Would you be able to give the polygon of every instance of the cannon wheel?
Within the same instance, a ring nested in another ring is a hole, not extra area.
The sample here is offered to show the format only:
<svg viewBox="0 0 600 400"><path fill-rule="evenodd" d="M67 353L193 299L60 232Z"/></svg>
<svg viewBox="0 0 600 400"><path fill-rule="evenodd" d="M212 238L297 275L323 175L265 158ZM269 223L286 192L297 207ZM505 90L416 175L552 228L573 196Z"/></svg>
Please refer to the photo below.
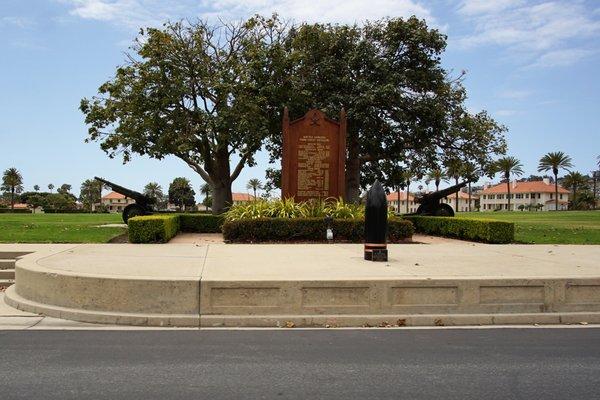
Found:
<svg viewBox="0 0 600 400"><path fill-rule="evenodd" d="M434 214L435 216L454 217L455 214L453 209L450 205L441 203L443 204L438 204L435 209Z"/></svg>
<svg viewBox="0 0 600 400"><path fill-rule="evenodd" d="M128 219L137 216L143 215L147 215L148 214L146 210L144 208L137 204L131 204L127 206L126 206L122 214L122 218L125 223L127 223Z"/></svg>

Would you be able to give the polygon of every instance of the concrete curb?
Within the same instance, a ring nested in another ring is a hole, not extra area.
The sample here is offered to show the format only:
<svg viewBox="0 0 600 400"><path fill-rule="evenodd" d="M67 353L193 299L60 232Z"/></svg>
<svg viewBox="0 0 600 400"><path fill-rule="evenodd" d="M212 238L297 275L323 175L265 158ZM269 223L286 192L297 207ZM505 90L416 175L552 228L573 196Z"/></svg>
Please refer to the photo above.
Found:
<svg viewBox="0 0 600 400"><path fill-rule="evenodd" d="M14 284L5 291L4 301L7 305L20 310L57 318L90 323L123 325L165 327L199 327L199 315L171 314L120 313L103 312L61 307L35 302L24 298L16 293Z"/></svg>
<svg viewBox="0 0 600 400"><path fill-rule="evenodd" d="M182 245L167 247L148 245L81 245L73 248L46 248L21 258L15 263L16 283L6 291L5 302L15 308L52 317L91 323L164 327L275 327L456 326L600 323L600 269L594 261L598 249L588 250L588 261L581 268L570 266L574 248L552 248L533 257L512 255L504 276L491 276L488 269L476 263L474 255L497 256L498 248L487 246L470 252L468 262L459 257L457 266L473 272L455 276L424 274L421 264L414 266L412 260L425 260L432 271L446 272L453 265L438 254L431 255L427 248L404 249L406 261L394 261L386 265L364 264L363 259L353 257L355 246L315 246L308 252L301 246L283 246L221 245L208 252L208 248ZM538 276L520 271L521 266L540 272ZM548 275L551 268L564 274ZM453 247L444 249L449 255L456 251Z"/></svg>

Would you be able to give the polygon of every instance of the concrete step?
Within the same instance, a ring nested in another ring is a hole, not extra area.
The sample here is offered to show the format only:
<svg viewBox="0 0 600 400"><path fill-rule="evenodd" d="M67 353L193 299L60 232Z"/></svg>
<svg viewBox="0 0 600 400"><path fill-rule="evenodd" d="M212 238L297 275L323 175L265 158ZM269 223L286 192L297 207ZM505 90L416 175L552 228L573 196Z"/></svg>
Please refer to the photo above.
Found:
<svg viewBox="0 0 600 400"><path fill-rule="evenodd" d="M14 279L0 279L0 288L6 288L14 284L15 283Z"/></svg>
<svg viewBox="0 0 600 400"><path fill-rule="evenodd" d="M15 270L13 269L3 269L5 270L0 270L0 280L6 280L6 279L10 280L14 280L15 278Z"/></svg>
<svg viewBox="0 0 600 400"><path fill-rule="evenodd" d="M23 251L0 251L0 260L6 260L15 259L31 253L31 251L27 252Z"/></svg>
<svg viewBox="0 0 600 400"><path fill-rule="evenodd" d="M0 270L14 269L16 260L14 259L0 259Z"/></svg>

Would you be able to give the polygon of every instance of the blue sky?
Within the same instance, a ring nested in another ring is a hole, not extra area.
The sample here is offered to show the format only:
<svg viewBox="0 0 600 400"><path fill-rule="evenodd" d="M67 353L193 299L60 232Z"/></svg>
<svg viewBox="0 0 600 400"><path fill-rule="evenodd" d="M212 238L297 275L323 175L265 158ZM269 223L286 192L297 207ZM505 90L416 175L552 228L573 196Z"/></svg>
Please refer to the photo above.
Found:
<svg viewBox="0 0 600 400"><path fill-rule="evenodd" d="M508 128L509 153L522 161L527 175L535 172L539 157L549 151L562 150L572 156L577 170L587 173L594 168L596 156L600 155L600 54L600 1L452 0L427 1L409 0L198 0L165 1L157 0L0 0L0 170L15 166L23 173L26 190L38 185L70 183L78 194L80 182L97 174L140 190L147 181L158 181L165 189L175 176L187 176L198 190L202 180L182 162L174 158L159 161L138 157L126 165L108 158L95 143L85 144L86 130L78 105L81 98L94 95L99 85L111 77L140 26L156 25L165 20L194 17L236 19L258 13L269 14L275 11L285 18L297 21L357 22L388 16L418 15L448 35L448 49L443 58L444 65L457 73L467 70L465 84L469 93L468 107L473 111L485 109ZM267 157L260 154L258 167L245 169L234 184L234 190L245 192L245 184L252 176L263 180Z"/></svg>

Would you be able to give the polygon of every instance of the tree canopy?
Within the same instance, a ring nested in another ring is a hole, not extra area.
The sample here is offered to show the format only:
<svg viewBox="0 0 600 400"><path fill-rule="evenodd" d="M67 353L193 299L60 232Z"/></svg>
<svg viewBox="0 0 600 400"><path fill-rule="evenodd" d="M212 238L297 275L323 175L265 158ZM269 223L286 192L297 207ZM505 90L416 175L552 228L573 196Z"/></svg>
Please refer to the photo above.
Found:
<svg viewBox="0 0 600 400"><path fill-rule="evenodd" d="M178 177L173 180L169 187L168 194L168 198L170 203L174 204L181 209L185 209L185 207L190 207L195 205L195 192L192 187L189 180L183 177Z"/></svg>
<svg viewBox="0 0 600 400"><path fill-rule="evenodd" d="M303 24L289 27L276 17L266 18L257 16L244 22L212 25L204 21L167 23L161 28L142 29L125 64L117 69L115 77L100 86L98 95L81 101L80 108L88 125L88 140L97 141L110 157L121 156L126 163L134 153L158 159L173 156L181 158L213 188L213 213L222 212L231 202L231 185L245 165L254 165L254 154L265 145L273 162L281 156L281 110L287 105L292 116L302 116L308 108L317 107L334 116L344 107L348 116L346 178L347 200L357 201L360 189L377 178L384 182L392 181L402 170L427 171L453 157L468 161L480 167L490 163L492 155L505 152L504 129L484 112L472 115L464 106L466 93L461 83L462 73L454 77L440 65L447 37L415 17L383 19L360 25ZM278 179L277 172L270 169L266 187L267 194Z"/></svg>
<svg viewBox="0 0 600 400"><path fill-rule="evenodd" d="M115 77L102 85L97 96L82 100L80 108L89 127L89 140L99 140L102 148L112 157L121 154L125 163L135 153L161 159L170 155L180 158L213 187L213 211L220 212L232 202L231 185L245 165L254 165L254 156L273 129L279 129L279 110L282 100L275 94L279 89L277 74L281 69L275 65L278 58L276 48L285 27L277 20L257 17L241 23L221 23L213 26L206 21L166 23L162 29L149 28L141 30L126 64L117 69ZM229 163L234 155L238 161L232 168Z"/></svg>
<svg viewBox="0 0 600 400"><path fill-rule="evenodd" d="M384 19L359 26L320 24L304 24L291 29L285 41L291 89L287 100L291 114L302 115L308 108L317 107L334 116L343 106L347 113L347 129L346 196L349 201L357 201L360 187L366 187L376 179L393 186L397 170L405 169L420 173L453 158L470 161L482 167L491 163L493 154L505 152L504 127L498 124L484 112L472 114L465 109L466 92L461 84L462 74L454 78L441 66L441 57L446 45L446 37L435 29L429 29L424 21L413 17L406 19L398 18ZM269 145L273 161L280 157L281 147L280 136L275 136Z"/></svg>

